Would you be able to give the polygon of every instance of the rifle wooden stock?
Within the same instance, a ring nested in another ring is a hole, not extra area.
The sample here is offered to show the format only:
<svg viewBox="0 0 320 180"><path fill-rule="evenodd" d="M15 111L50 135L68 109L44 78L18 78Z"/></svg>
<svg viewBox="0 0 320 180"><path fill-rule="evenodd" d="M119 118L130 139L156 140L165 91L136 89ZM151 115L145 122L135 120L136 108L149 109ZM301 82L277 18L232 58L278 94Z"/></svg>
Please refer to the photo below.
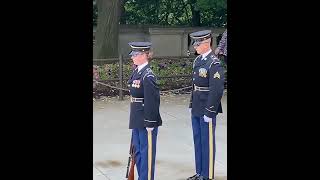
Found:
<svg viewBox="0 0 320 180"><path fill-rule="evenodd" d="M132 138L131 136L131 141L129 153L130 155L128 159L127 170L126 174L126 178L128 178L128 180L134 180L134 168L135 164L134 153L134 147L132 142Z"/></svg>
<svg viewBox="0 0 320 180"><path fill-rule="evenodd" d="M128 180L134 180L134 170L135 162L134 157L133 155L132 160L129 173Z"/></svg>

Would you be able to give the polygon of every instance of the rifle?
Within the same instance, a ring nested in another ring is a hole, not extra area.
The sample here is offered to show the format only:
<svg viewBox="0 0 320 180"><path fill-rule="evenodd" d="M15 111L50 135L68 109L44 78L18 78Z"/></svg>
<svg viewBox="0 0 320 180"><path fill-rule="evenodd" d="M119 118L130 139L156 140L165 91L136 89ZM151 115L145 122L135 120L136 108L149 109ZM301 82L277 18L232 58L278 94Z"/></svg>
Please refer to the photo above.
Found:
<svg viewBox="0 0 320 180"><path fill-rule="evenodd" d="M131 142L129 151L129 155L130 155L128 159L127 170L126 174L126 178L129 180L134 180L134 168L135 164L134 155L134 147L132 141L132 136L131 138ZM130 166L130 171L129 169Z"/></svg>

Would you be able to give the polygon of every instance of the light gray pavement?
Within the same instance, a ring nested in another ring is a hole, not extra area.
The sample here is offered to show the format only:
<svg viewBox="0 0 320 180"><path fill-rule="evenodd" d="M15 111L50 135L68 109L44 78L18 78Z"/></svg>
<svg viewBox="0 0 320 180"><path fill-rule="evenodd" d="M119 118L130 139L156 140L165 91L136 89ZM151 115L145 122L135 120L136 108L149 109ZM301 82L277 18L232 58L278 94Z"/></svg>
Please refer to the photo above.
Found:
<svg viewBox="0 0 320 180"><path fill-rule="evenodd" d="M115 98L107 98L103 100L94 101L93 108L93 180L126 180L125 176L131 135L131 130L128 129L129 111L129 97L125 97L125 101L120 101ZM194 160L194 154L191 121L190 114L188 110L188 106L190 95L170 95L161 96L161 104L160 111L163 122L163 126L159 127L157 147L156 161L155 180L184 180L195 173ZM227 96L224 95L222 101L224 113L217 115L216 140L216 151L215 176L216 180L227 180Z"/></svg>

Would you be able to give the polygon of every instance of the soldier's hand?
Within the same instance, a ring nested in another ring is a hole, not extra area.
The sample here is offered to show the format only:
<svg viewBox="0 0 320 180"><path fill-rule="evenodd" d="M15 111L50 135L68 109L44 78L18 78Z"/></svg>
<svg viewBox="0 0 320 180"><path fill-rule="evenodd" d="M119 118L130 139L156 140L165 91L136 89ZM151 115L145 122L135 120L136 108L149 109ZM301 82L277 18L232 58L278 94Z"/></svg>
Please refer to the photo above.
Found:
<svg viewBox="0 0 320 180"><path fill-rule="evenodd" d="M192 113L192 108L189 108L189 113Z"/></svg>
<svg viewBox="0 0 320 180"><path fill-rule="evenodd" d="M215 50L215 55L218 55L220 51L219 47L218 49L217 47Z"/></svg>
<svg viewBox="0 0 320 180"><path fill-rule="evenodd" d="M210 118L205 115L202 117L204 117L204 121L208 123L211 122L212 122L212 118Z"/></svg>
<svg viewBox="0 0 320 180"><path fill-rule="evenodd" d="M152 127L148 128L150 127L146 127L146 130L149 132L153 130L155 128Z"/></svg>

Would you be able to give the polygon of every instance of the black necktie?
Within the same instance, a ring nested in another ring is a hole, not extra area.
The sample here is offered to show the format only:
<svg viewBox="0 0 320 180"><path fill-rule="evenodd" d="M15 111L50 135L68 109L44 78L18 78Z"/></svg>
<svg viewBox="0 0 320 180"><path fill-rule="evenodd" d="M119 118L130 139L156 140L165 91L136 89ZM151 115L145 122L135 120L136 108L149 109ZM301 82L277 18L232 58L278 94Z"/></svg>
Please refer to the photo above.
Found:
<svg viewBox="0 0 320 180"><path fill-rule="evenodd" d="M134 70L133 74L136 74L138 71L138 67Z"/></svg>

